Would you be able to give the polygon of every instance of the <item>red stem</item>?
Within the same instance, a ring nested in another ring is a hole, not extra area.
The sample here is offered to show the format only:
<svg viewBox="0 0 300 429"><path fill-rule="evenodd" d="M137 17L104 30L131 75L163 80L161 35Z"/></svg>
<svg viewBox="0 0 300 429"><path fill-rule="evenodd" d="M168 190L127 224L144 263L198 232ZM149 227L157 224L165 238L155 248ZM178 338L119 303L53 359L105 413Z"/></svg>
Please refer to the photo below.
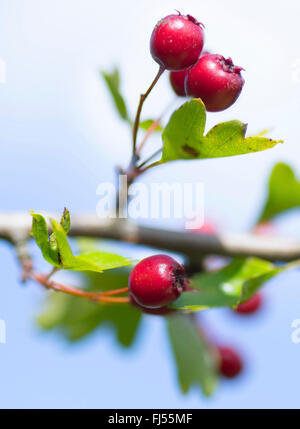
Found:
<svg viewBox="0 0 300 429"><path fill-rule="evenodd" d="M129 303L129 297L112 297L109 295L116 295L116 294L128 292L128 288L103 292L88 292L78 288L67 286L57 282L49 281L46 275L32 272L28 277L33 279L46 288L76 296L82 297L96 302L117 303Z"/></svg>
<svg viewBox="0 0 300 429"><path fill-rule="evenodd" d="M136 155L136 148L137 134L140 121L140 117L143 105L146 99L154 87L161 76L165 70L164 67L160 67L158 72L155 78L145 94L140 95L140 100L137 111L133 129L133 145L132 162L133 164L133 161L135 165Z"/></svg>

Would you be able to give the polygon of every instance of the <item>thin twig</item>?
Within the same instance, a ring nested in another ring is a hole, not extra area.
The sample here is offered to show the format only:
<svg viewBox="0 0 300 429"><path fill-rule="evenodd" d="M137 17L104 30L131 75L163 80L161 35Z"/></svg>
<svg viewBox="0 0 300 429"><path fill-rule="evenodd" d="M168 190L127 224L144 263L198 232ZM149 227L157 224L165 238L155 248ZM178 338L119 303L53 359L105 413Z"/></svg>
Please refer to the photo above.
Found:
<svg viewBox="0 0 300 429"><path fill-rule="evenodd" d="M144 170L146 169L142 170L145 165L158 155L162 152L162 148L159 149L153 153L150 157L141 163L137 168L137 169L141 171L146 171Z"/></svg>
<svg viewBox="0 0 300 429"><path fill-rule="evenodd" d="M140 101L138 107L134 124L133 129L133 145L132 158L134 159L136 156L136 148L137 134L139 126L140 121L140 117L143 105L146 99L154 87L165 70L163 67L160 67L158 72L155 78L150 86L146 92L140 96Z"/></svg>
<svg viewBox="0 0 300 429"><path fill-rule="evenodd" d="M300 240L271 236L260 236L253 234L222 234L214 236L195 234L190 231L178 231L159 228L153 228L141 226L124 219L102 219L93 214L82 213L72 215L72 223L69 235L73 237L86 237L108 239L145 245L158 249L163 249L191 256L200 260L205 256L212 254L233 257L246 257L253 256L262 258L272 261L292 261L300 258ZM15 245L14 234L17 229L22 237L29 239L31 229L32 219L29 213L8 212L10 213L0 213L0 237ZM52 217L56 219L61 217L57 214L44 213L46 218ZM49 223L49 232L52 227Z"/></svg>
<svg viewBox="0 0 300 429"><path fill-rule="evenodd" d="M85 291L81 289L69 286L64 285L60 283L49 280L47 275L42 274L33 272L28 276L46 288L52 290L65 293L71 295L81 297L100 303L129 303L129 297L110 297L108 291L104 293L102 292L91 292ZM111 291L111 296L116 292L117 295L117 291Z"/></svg>

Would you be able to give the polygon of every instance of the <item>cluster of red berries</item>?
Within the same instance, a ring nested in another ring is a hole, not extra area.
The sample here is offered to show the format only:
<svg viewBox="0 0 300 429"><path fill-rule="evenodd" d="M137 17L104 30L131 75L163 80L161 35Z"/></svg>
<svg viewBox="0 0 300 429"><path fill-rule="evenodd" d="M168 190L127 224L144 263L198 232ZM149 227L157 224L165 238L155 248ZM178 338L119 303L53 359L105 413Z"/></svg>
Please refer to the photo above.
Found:
<svg viewBox="0 0 300 429"><path fill-rule="evenodd" d="M215 112L224 110L231 106L238 98L244 85L244 80L241 74L243 68L235 66L231 58L226 59L221 55L210 54L202 51L204 43L204 36L203 25L190 15L182 15L171 15L167 16L158 22L152 34L150 44L150 48L152 56L162 69L169 70L171 84L176 94L180 96L188 96L202 99L207 111Z"/></svg>

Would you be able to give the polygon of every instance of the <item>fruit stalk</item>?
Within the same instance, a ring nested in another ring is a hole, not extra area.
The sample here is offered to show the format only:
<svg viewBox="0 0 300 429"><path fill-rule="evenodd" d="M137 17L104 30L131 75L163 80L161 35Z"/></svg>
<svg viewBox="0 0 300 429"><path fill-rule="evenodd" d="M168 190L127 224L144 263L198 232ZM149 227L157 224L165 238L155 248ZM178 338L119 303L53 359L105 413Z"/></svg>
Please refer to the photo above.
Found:
<svg viewBox="0 0 300 429"><path fill-rule="evenodd" d="M131 166L135 166L136 162L137 155L136 152L136 148L137 134L140 121L141 112L143 107L143 105L148 96L151 92L154 87L165 70L165 68L161 66L160 66L157 74L155 78L150 86L146 92L140 96L140 100L137 111L133 128L133 148Z"/></svg>

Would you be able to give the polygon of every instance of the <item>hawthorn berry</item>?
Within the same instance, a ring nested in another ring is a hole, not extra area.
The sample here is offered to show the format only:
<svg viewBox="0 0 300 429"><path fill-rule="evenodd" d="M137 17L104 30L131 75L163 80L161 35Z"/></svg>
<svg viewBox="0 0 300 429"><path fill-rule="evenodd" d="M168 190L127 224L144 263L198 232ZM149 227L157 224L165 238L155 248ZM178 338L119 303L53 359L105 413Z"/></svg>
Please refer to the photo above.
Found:
<svg viewBox="0 0 300 429"><path fill-rule="evenodd" d="M261 295L258 293L257 293L254 295L248 300L238 305L235 311L238 313L243 314L251 314L257 311L261 306L262 298L261 300Z"/></svg>
<svg viewBox="0 0 300 429"><path fill-rule="evenodd" d="M147 258L139 262L133 269L129 277L129 286L130 294L137 304L146 309L155 309L167 306L179 297L183 290L186 284L186 279L183 266L169 256L165 255L156 255Z"/></svg>
<svg viewBox="0 0 300 429"><path fill-rule="evenodd" d="M195 66L189 69L185 82L185 91L187 95L196 98L201 98L205 106L207 111L214 112L225 110L235 102L239 96L245 82L241 74L243 68L234 65L231 58L225 59L222 55L210 54L201 57Z"/></svg>
<svg viewBox="0 0 300 429"><path fill-rule="evenodd" d="M163 68L172 71L176 71L183 70L195 64L199 58L203 48L204 38L203 25L190 15L173 15L167 16L159 21L153 30L150 42L150 49L153 59Z"/></svg>
<svg viewBox="0 0 300 429"><path fill-rule="evenodd" d="M242 361L239 355L234 349L227 347L218 347L219 357L220 357L219 370L221 374L222 375L227 378L233 378L240 374L241 371L243 367Z"/></svg>
<svg viewBox="0 0 300 429"><path fill-rule="evenodd" d="M186 96L185 89L185 79L187 74L187 70L183 70L181 71L174 71L170 72L170 82L173 89L175 93L179 96L185 97Z"/></svg>

